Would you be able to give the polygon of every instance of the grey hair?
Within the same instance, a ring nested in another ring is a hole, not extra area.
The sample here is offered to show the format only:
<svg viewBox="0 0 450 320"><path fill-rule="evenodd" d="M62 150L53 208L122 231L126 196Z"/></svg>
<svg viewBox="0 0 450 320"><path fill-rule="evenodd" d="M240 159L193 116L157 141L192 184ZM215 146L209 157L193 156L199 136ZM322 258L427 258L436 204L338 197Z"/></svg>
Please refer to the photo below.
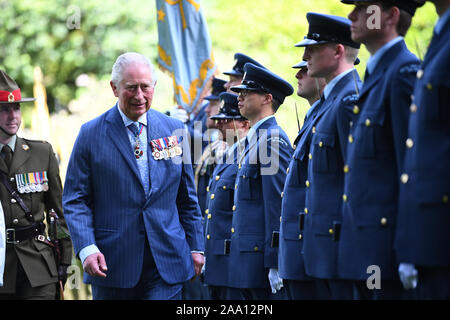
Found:
<svg viewBox="0 0 450 320"><path fill-rule="evenodd" d="M126 66L134 64L139 64L147 66L150 68L151 73L153 81L153 85L155 85L157 80L157 75L153 66L150 60L145 56L139 53L133 52L126 52L118 57L114 64L112 68L111 77L112 82L115 86L119 86L119 84L122 79L123 75L123 71Z"/></svg>

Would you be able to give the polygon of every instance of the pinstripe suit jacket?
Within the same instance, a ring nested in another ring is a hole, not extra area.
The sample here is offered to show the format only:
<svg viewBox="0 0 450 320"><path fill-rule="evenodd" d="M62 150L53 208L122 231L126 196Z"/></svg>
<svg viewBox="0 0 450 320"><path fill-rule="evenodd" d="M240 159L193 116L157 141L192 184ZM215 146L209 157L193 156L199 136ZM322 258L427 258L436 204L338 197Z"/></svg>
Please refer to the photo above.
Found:
<svg viewBox="0 0 450 320"><path fill-rule="evenodd" d="M204 250L200 212L194 186L192 167L189 160L189 148L183 147L183 163L180 156L167 160L155 160L151 154L151 148L148 147L150 190L146 197L140 175L123 121L116 106L82 126L74 146L67 171L62 203L67 213L67 221L72 235L76 254L87 245L95 244L104 255L108 267L107 278L91 277L85 273L85 282L102 286L126 288L136 286L142 270L144 242L147 237L158 270L163 280L169 283L179 283L187 280L195 274L190 250ZM147 134L148 142L160 138L175 135L179 136L185 133L182 123L153 110L149 110L147 114L148 126Z"/></svg>

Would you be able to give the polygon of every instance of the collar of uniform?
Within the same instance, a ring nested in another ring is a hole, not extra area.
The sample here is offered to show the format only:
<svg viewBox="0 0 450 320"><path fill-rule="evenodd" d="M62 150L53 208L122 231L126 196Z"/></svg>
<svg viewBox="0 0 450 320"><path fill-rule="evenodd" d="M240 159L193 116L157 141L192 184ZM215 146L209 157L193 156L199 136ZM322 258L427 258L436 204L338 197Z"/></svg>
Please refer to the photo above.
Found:
<svg viewBox="0 0 450 320"><path fill-rule="evenodd" d="M351 68L341 73L331 80L325 87L323 92L324 98L324 99L328 99L327 98L335 86L339 81L341 79L346 75L356 69L352 68Z"/></svg>
<svg viewBox="0 0 450 320"><path fill-rule="evenodd" d="M274 117L274 115L270 115L258 121L255 125L250 128L247 134L247 139L248 141L252 141L253 136L255 135L259 126L260 126L266 121Z"/></svg>
<svg viewBox="0 0 450 320"><path fill-rule="evenodd" d="M120 114L126 127L133 123L136 123L136 121L134 121L128 118L122 111L119 106L119 103L117 103L117 107ZM145 126L147 126L147 112L140 116L137 122L138 122L144 125Z"/></svg>
<svg viewBox="0 0 450 320"><path fill-rule="evenodd" d="M403 37L399 36L395 38L388 42L379 49L368 59L366 68L370 75L371 74L372 74L376 67L376 66L381 59L382 57L385 53L387 51L396 44L404 39Z"/></svg>
<svg viewBox="0 0 450 320"><path fill-rule="evenodd" d="M445 13L439 18L435 26L434 31L437 34L439 34L442 30L445 25L450 18L450 8L448 9L447 9Z"/></svg>
<svg viewBox="0 0 450 320"><path fill-rule="evenodd" d="M11 138L11 139L8 143L9 147L11 148L14 153L15 150L15 146L17 138L16 134L15 136L14 134ZM0 153L3 148L3 146L6 144L1 144L0 142Z"/></svg>
<svg viewBox="0 0 450 320"><path fill-rule="evenodd" d="M320 102L320 99L319 99L315 101L312 105L307 111L306 114L306 118L310 116L309 115L313 112Z"/></svg>

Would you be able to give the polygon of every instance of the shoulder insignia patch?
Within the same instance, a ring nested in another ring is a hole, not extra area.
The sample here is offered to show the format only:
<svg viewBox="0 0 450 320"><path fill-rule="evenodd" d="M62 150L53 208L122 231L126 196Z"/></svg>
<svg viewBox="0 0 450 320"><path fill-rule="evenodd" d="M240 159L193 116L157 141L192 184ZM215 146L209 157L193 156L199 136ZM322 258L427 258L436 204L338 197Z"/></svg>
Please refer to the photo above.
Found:
<svg viewBox="0 0 450 320"><path fill-rule="evenodd" d="M272 137L267 140L267 142L273 141L271 142L277 142L287 147L288 146L290 145L283 139L278 137Z"/></svg>
<svg viewBox="0 0 450 320"><path fill-rule="evenodd" d="M414 63L402 67L399 71L400 74L412 74L416 75L417 72L420 68L420 64Z"/></svg>

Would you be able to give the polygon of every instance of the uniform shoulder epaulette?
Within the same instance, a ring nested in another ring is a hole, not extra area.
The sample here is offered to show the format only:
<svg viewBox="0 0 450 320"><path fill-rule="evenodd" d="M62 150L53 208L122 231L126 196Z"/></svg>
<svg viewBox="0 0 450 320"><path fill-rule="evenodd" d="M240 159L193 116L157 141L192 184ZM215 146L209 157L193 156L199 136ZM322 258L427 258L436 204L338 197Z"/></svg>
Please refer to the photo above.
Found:
<svg viewBox="0 0 450 320"><path fill-rule="evenodd" d="M417 72L420 68L420 64L418 63L411 63L413 64L406 65L402 67L399 71L400 74L416 74Z"/></svg>
<svg viewBox="0 0 450 320"><path fill-rule="evenodd" d="M357 101L359 97L357 94L350 94L352 95L348 95L344 97L343 96L342 102L346 103L347 102L357 102Z"/></svg>

